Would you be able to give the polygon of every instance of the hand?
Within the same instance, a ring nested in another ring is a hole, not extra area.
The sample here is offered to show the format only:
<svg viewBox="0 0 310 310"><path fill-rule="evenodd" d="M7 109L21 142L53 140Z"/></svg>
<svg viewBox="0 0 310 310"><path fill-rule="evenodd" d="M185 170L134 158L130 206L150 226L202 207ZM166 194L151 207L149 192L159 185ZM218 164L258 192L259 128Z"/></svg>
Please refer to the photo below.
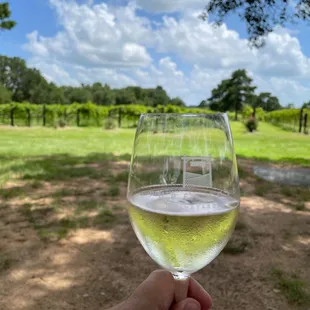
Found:
<svg viewBox="0 0 310 310"><path fill-rule="evenodd" d="M110 310L170 310L168 309L177 310L207 310L211 308L212 302L211 298L207 292L201 287L199 283L192 278L190 280L188 292L188 298L176 304L174 300L175 291L174 280L171 274L166 271L161 270L150 273L151 274L134 292L126 301Z"/></svg>

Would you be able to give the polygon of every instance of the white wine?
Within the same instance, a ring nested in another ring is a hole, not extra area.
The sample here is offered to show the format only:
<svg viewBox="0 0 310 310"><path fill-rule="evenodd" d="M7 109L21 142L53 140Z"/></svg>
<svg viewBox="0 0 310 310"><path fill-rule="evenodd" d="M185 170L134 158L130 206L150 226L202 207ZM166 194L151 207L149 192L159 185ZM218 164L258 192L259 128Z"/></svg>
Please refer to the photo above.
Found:
<svg viewBox="0 0 310 310"><path fill-rule="evenodd" d="M190 274L199 270L211 262L221 251L225 246L231 235L235 225L238 213L239 201L221 191L209 188L204 188L176 185L169 186L155 186L145 187L134 193L129 198L131 205L129 209L130 218L136 234L141 243L149 255L160 265L167 270L176 273Z"/></svg>

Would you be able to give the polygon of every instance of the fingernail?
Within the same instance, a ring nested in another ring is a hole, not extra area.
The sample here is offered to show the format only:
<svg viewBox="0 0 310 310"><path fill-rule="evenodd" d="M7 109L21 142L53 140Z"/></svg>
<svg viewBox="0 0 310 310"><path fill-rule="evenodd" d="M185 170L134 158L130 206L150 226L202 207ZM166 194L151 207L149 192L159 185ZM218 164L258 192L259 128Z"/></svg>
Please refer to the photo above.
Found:
<svg viewBox="0 0 310 310"><path fill-rule="evenodd" d="M200 310L201 308L199 303L198 302L191 301L187 302L187 303L184 308L184 310Z"/></svg>

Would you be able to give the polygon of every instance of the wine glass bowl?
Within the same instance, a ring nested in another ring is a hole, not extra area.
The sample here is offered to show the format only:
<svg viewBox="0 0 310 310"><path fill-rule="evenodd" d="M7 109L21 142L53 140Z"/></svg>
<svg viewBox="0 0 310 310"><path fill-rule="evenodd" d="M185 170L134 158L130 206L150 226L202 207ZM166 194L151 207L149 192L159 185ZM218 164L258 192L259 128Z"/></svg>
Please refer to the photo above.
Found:
<svg viewBox="0 0 310 310"><path fill-rule="evenodd" d="M128 209L131 222L137 237L148 254L161 266L172 273L176 279L186 278L211 262L221 251L227 243L233 231L237 219L239 207L239 182L237 165L232 137L227 114L145 114L140 117L135 139L130 170L127 196L130 203Z"/></svg>

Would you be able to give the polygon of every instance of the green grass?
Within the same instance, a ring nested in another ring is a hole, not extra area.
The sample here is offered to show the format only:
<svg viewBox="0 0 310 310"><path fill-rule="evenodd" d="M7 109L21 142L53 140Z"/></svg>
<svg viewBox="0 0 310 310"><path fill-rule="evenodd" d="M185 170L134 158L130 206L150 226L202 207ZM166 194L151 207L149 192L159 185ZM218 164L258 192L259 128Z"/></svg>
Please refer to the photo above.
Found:
<svg viewBox="0 0 310 310"><path fill-rule="evenodd" d="M295 304L301 306L310 306L310 295L308 291L307 293L306 287L306 283L300 279L297 275L290 275L278 268L273 268L272 274L276 282L276 285L285 296L290 303Z"/></svg>
<svg viewBox="0 0 310 310"><path fill-rule="evenodd" d="M128 172L126 168L116 173L113 169L113 162L130 160L135 131L134 129L107 130L100 128L75 128L57 129L37 127L31 128L9 128L0 128L0 197L8 205L12 199L25 197L38 194L42 195L42 190L47 184L65 186L52 193L48 194L53 201L48 208L37 209L30 204L24 206L23 213L38 231L39 235L44 239L53 238L62 238L72 229L94 225L99 226L115 222L115 215L101 204L97 200L92 193L99 192L99 197L110 197L116 199L120 194L120 186L127 182ZM231 122L237 156L280 162L295 163L303 165L309 165L310 143L310 137L284 131L276 127L266 124L260 124L259 132L252 134L246 133L243 124L238 122ZM67 207L65 197L77 198L77 203L68 207L75 209L74 215L65 221L48 222L50 215L58 212ZM283 194L289 197L294 196L294 191L285 188ZM255 190L257 195L264 195L265 190L263 185ZM16 186L2 187L8 181L17 182ZM209 134L225 137L219 130L215 130ZM156 134L153 138L161 143L163 134ZM160 152L165 152L165 144L159 144L158 148ZM94 218L84 218L87 212L96 214ZM304 210L304 204L299 204L293 207L300 210ZM151 171L143 176L149 180L154 172ZM308 194L300 192L300 198L307 198ZM74 181L69 188L64 185L68 182ZM107 189L99 187L104 183L108 185ZM240 175L247 176L248 172L244 170ZM92 188L91 181L96 183ZM185 151L188 146L185 141ZM73 184L82 184L79 187ZM189 137L189 142L194 135Z"/></svg>
<svg viewBox="0 0 310 310"><path fill-rule="evenodd" d="M131 154L135 130L134 129L106 130L99 128L73 128L61 130L57 130L49 128L0 128L0 151L1 161L7 169L2 169L1 173L2 177L12 164L12 156L15 161L22 163L24 157L37 156L45 156L65 154L77 156L86 156L93 153L102 154L115 154L120 155ZM294 163L309 164L310 160L310 137L308 136L287 132L269 124L261 123L258 132L253 134L246 133L243 124L239 122L232 122L231 124L235 145L237 155L243 157ZM81 167L73 172L75 176L82 175L88 172L89 168L85 168ZM68 170L67 173L73 173Z"/></svg>

